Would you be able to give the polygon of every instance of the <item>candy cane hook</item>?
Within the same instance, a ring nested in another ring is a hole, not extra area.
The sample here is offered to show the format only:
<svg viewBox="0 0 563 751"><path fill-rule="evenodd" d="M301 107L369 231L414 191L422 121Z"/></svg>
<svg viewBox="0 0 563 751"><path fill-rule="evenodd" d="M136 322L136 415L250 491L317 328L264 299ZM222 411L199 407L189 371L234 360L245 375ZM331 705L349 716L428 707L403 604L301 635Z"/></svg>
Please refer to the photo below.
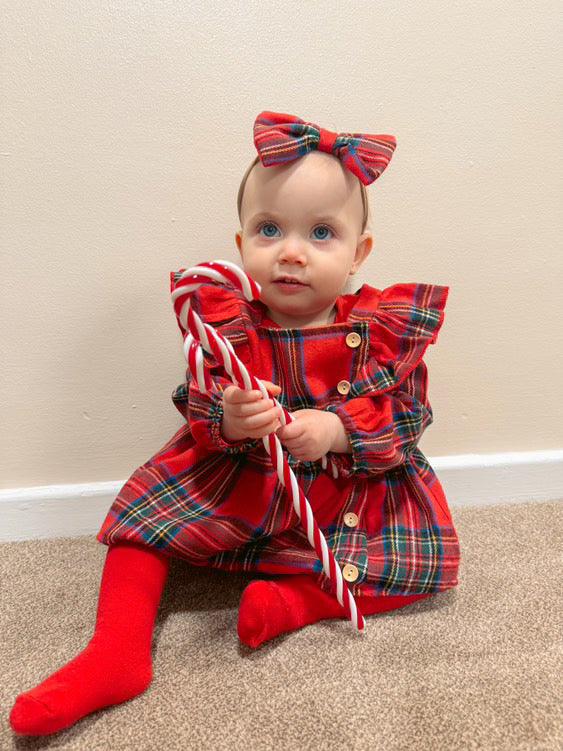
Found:
<svg viewBox="0 0 563 751"><path fill-rule="evenodd" d="M202 393L209 391L213 383L204 359L202 349L212 356L226 371L234 384L246 390L258 389L266 399L271 399L264 384L247 370L235 353L231 343L212 327L204 322L191 308L190 297L203 283L229 284L240 290L249 301L260 297L260 287L236 265L227 261L215 261L201 264L183 272L172 293L174 308L182 329L186 332L184 342L184 352L190 372ZM358 610L355 600L343 578L341 570L313 515L311 507L298 484L297 480L283 452L281 444L274 432L262 439L281 484L285 487L310 543L316 551L325 573L330 580L338 600L352 624L358 630L363 630L365 626L364 618ZM283 426L292 420L291 414L274 400L281 409L281 421ZM323 468L327 467L326 457L323 457ZM335 465L331 463L335 475Z"/></svg>

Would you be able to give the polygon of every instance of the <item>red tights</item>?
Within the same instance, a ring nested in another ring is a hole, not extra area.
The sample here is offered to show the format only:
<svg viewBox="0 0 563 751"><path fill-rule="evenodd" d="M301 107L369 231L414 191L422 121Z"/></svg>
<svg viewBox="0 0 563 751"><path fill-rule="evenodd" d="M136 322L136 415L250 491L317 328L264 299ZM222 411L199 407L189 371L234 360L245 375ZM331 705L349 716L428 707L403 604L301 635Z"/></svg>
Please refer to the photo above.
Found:
<svg viewBox="0 0 563 751"><path fill-rule="evenodd" d="M101 582L98 608L94 635L88 645L79 655L32 690L18 697L10 715L11 726L17 733L29 735L46 735L70 726L82 717L98 709L130 699L146 690L152 678L151 644L155 618L168 571L169 559L158 552L131 544L119 544L109 548ZM324 619L345 617L343 609L333 597L320 590L310 575L280 577L277 581L254 581L246 588L241 599L238 628L239 637L245 644L254 647L278 635ZM358 605L363 614L371 614L403 606L429 595L408 597L358 598Z"/></svg>
<svg viewBox="0 0 563 751"><path fill-rule="evenodd" d="M83 716L103 707L123 702L143 692L148 686L152 677L151 643L155 617L168 570L169 559L148 549L126 544L109 547L101 582L95 632L86 649L70 662L32 690L18 697L10 715L11 726L19 734L44 735L56 732L74 723Z"/></svg>

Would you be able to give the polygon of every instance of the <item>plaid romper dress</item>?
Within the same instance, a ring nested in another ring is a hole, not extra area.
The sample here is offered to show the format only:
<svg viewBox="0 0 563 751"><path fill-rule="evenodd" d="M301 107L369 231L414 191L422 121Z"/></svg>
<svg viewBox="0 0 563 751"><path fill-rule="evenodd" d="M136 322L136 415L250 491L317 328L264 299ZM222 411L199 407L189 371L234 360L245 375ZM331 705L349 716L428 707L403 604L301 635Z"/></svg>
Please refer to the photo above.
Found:
<svg viewBox="0 0 563 751"><path fill-rule="evenodd" d="M266 317L266 309L260 301L247 302L236 290L205 284L192 296L192 309L229 339L239 357L254 375L281 385L280 401L288 411L311 408L334 411L341 419L351 442L352 454L330 454L339 471L336 479L317 462L302 462L290 457L289 461L354 595L408 595L437 593L457 585L459 543L441 485L416 443L433 416L427 397L427 370L422 358L428 345L436 341L449 288L415 283L395 285L381 291L365 285L355 294L339 297L334 324L306 329L282 329ZM314 573L323 589L331 588L288 497L279 483L261 440L226 443L221 434L222 392L230 382L218 367L211 371L217 388L205 396L189 378L172 393L172 401L187 421L158 453L135 471L117 496L98 534L98 541L110 545L124 540L145 545L195 565L272 574ZM171 274L172 289L180 277L180 272Z"/></svg>

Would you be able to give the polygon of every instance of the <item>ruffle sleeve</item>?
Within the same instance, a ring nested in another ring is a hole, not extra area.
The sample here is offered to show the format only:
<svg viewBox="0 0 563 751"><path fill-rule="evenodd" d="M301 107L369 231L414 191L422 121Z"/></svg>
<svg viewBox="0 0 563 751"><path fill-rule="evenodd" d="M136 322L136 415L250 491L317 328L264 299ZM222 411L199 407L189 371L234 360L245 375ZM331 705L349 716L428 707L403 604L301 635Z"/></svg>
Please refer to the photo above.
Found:
<svg viewBox="0 0 563 751"><path fill-rule="evenodd" d="M429 345L435 343L444 319L444 311L450 287L426 284L406 283L394 285L381 291L365 286L362 290L356 305L350 314L348 320L363 320L369 324L369 356L353 385L353 394L359 396L364 393L385 392L397 387L420 363Z"/></svg>
<svg viewBox="0 0 563 751"><path fill-rule="evenodd" d="M388 470L403 463L415 448L424 430L432 420L432 412L427 397L427 373L423 357L428 346L436 341L438 332L443 322L445 306L449 288L434 285L414 284L398 284L381 291L368 288L360 297L348 320L365 321L369 332L369 347L367 361L351 385L349 398L328 408L340 417L348 436L353 453L337 455L336 460L340 472L345 476L353 475L368 476Z"/></svg>
<svg viewBox="0 0 563 751"><path fill-rule="evenodd" d="M233 289L225 285L210 284L203 284L192 293L190 300L192 308L206 323L215 326L232 321L240 316L240 306L237 294ZM170 272L170 289L171 293L185 285L186 281L182 279L183 269L176 272ZM184 336L186 331L179 319L179 310L175 304L176 319Z"/></svg>

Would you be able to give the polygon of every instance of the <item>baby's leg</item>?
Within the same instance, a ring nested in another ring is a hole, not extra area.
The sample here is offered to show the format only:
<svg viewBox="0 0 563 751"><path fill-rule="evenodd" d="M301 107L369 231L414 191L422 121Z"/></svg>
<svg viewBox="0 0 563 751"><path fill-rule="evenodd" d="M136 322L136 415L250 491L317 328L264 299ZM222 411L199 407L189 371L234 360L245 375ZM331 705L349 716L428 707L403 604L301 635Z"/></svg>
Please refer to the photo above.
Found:
<svg viewBox="0 0 563 751"><path fill-rule="evenodd" d="M135 696L147 688L152 678L151 643L155 618L168 570L169 559L161 554L132 544L119 544L109 548L102 577L95 632L86 649L73 660L35 688L17 698L10 716L11 727L19 734L44 735L58 731L74 723L83 716L103 707L122 702Z"/></svg>
<svg viewBox="0 0 563 751"><path fill-rule="evenodd" d="M325 619L338 618L346 618L345 612L334 596L321 590L312 575L284 576L275 581L256 581L247 586L242 596L239 613L238 632L240 639L249 646L256 647L262 643L279 635ZM365 616L402 607L431 595L423 594L410 596L367 596L355 598L359 609Z"/></svg>

